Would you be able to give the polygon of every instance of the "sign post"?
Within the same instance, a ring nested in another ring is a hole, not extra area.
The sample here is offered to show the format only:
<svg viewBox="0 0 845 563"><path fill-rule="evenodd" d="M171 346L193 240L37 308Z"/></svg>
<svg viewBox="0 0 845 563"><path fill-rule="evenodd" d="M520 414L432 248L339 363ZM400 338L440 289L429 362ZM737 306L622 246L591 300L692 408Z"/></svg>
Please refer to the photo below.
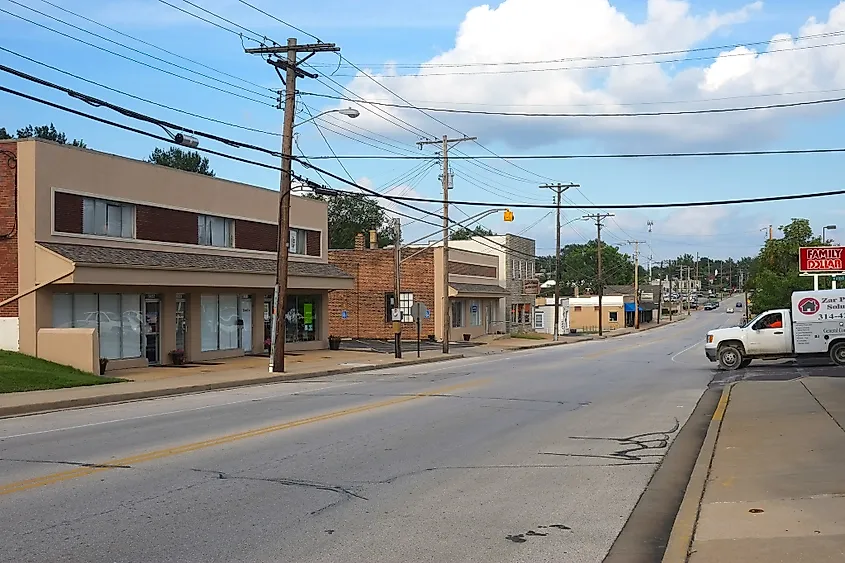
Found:
<svg viewBox="0 0 845 563"><path fill-rule="evenodd" d="M429 311L425 304L421 302L415 302L411 308L411 313L414 319L417 331L417 356L419 359L420 355L421 327L422 319L430 317Z"/></svg>

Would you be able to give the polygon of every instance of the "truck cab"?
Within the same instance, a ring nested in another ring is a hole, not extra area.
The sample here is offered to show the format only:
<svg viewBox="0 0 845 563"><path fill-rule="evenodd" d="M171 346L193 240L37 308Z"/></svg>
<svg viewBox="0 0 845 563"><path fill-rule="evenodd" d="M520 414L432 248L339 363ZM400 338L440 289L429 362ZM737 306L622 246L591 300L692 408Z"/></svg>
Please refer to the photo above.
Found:
<svg viewBox="0 0 845 563"><path fill-rule="evenodd" d="M791 313L789 309L778 309L763 312L741 326L712 330L707 333L705 348L705 354L710 361L719 363L721 368L732 370L746 367L755 359L773 359L794 357Z"/></svg>

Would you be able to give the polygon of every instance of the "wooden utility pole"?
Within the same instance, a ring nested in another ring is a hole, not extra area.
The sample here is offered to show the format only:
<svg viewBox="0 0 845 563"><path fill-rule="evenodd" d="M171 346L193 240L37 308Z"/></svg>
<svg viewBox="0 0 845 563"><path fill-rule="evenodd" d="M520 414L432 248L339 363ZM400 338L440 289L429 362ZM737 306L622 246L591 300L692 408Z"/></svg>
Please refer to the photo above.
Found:
<svg viewBox="0 0 845 563"><path fill-rule="evenodd" d="M634 274L634 294L635 300L634 321L634 325L637 330L640 326L639 315L639 285L638 281L639 259L639 244L646 242L644 241L627 241L628 244L634 244L635 271Z"/></svg>
<svg viewBox="0 0 845 563"><path fill-rule="evenodd" d="M673 288L673 273L672 262L670 259L669 263L669 267L667 271L667 280L669 284L669 321L672 322L673 312L674 293Z"/></svg>
<svg viewBox="0 0 845 563"><path fill-rule="evenodd" d="M581 187L577 184L559 184L545 184L539 187L542 189L550 189L554 191L556 195L556 254L555 263L554 320L553 340L559 340L560 310L560 259L561 215L561 199L562 193L571 188Z"/></svg>
<svg viewBox="0 0 845 563"><path fill-rule="evenodd" d="M586 215L582 218L585 220L594 220L597 228L597 272L598 294L598 335L603 336L603 309L602 304L604 281L603 283L602 260L602 250L601 235L602 221L606 218L615 216L615 214L606 213L606 214L596 213L598 214Z"/></svg>
<svg viewBox="0 0 845 563"><path fill-rule="evenodd" d="M450 139L445 134L441 140L421 141L417 143L421 147L425 145L442 143L442 170L443 210L443 230L442 234L443 240L442 284L443 288L442 303L443 316L442 321L443 336L442 341L442 353L449 354L449 337L451 325L450 317L449 288L449 244L448 191L451 187L448 160L448 152L451 145L464 141L473 141L478 137L465 137Z"/></svg>
<svg viewBox="0 0 845 563"><path fill-rule="evenodd" d="M331 43L306 44L298 45L296 38L288 38L286 46L277 45L248 49L244 49L247 54L268 55L267 62L276 68L277 73L285 85L284 96L284 113L282 146L279 211L278 216L276 286L275 292L271 362L269 368L270 372L284 373L285 326L285 315L288 279L288 274L290 209L293 135L296 85L297 77L318 78L318 75L306 72L298 67L297 54L303 52L309 53L304 60L318 52L337 52L341 50ZM283 54L287 55L285 59L279 57ZM285 70L284 77L280 71Z"/></svg>
<svg viewBox="0 0 845 563"><path fill-rule="evenodd" d="M393 319L394 336L395 358L402 358L401 341L402 318L401 295L401 276L400 272L401 256L401 222L398 217L394 219L394 231L395 235L394 250L394 309L399 310L399 320Z"/></svg>
<svg viewBox="0 0 845 563"><path fill-rule="evenodd" d="M659 283L660 281L659 300L658 307L657 324L660 324L660 320L662 315L662 305L663 283L662 279L663 267L663 260L661 260L660 265L660 274L658 277Z"/></svg>

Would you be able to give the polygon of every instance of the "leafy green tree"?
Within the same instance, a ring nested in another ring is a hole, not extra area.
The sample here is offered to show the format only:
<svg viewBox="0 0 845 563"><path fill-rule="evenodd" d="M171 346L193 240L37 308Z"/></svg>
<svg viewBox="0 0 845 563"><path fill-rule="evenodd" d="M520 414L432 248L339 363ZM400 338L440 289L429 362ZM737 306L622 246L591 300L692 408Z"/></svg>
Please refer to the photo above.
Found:
<svg viewBox="0 0 845 563"><path fill-rule="evenodd" d="M766 241L751 269L751 274L747 288L753 291L753 310L755 314L768 309L791 307L791 294L795 291L812 289L812 278L799 276L799 246L823 246L821 238L814 236L808 219L793 219L788 225L780 226L779 230L783 233L783 237Z"/></svg>
<svg viewBox="0 0 845 563"><path fill-rule="evenodd" d="M67 136L55 128L54 124L50 123L49 125L35 126L29 125L17 131L17 138L21 139L26 138L38 138L53 141L62 144L68 144ZM74 146L85 148L86 146L83 140L73 139L70 144Z"/></svg>
<svg viewBox="0 0 845 563"><path fill-rule="evenodd" d="M387 213L375 199L357 194L340 194L327 197L319 195L312 195L308 197L328 202L329 248L334 249L354 249L355 238L357 234L362 233L368 238L369 230L376 229L380 248L394 243L393 229L389 227Z"/></svg>
<svg viewBox="0 0 845 563"><path fill-rule="evenodd" d="M572 287L578 287L581 292L589 291L596 292L598 288L597 265L597 244L594 240L588 243L567 245L561 250L561 264L560 279L562 295L572 294ZM633 261L629 255L622 253L616 247L602 243L603 285L626 285L633 284L634 278L634 266ZM542 258L539 262L550 267L547 279L554 279L554 256ZM640 274L644 280L645 269L640 267Z"/></svg>
<svg viewBox="0 0 845 563"><path fill-rule="evenodd" d="M176 147L172 147L165 151L160 148L156 148L147 160L148 162L168 167L201 174L214 177L215 173L210 167L208 158L201 156L199 152L195 151L189 151Z"/></svg>
<svg viewBox="0 0 845 563"><path fill-rule="evenodd" d="M454 240L458 241L463 240L468 240L474 236L495 236L496 233L489 229L481 225L479 225L471 229L464 227L460 227L452 231L450 235L450 240Z"/></svg>
<svg viewBox="0 0 845 563"><path fill-rule="evenodd" d="M62 144L68 144L67 136L56 129L52 122L48 125L37 126L29 125L16 131L16 137L17 139L38 138L48 140ZM82 139L73 139L70 144L77 147L86 148L87 146ZM16 138L9 134L5 128L0 128L0 139L9 139Z"/></svg>

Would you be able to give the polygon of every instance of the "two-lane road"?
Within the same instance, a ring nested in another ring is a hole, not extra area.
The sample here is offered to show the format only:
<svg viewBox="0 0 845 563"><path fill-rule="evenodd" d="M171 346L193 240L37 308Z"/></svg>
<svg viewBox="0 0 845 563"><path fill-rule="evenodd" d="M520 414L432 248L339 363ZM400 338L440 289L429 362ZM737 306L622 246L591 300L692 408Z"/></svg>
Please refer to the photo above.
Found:
<svg viewBox="0 0 845 563"><path fill-rule="evenodd" d="M714 373L702 353L704 332L734 319L721 310L697 313L682 322L626 337L420 366L0 420L0 532L3 538L2 561L184 562L285 561L308 562L449 561L601 561L607 553L679 429L685 423Z"/></svg>

